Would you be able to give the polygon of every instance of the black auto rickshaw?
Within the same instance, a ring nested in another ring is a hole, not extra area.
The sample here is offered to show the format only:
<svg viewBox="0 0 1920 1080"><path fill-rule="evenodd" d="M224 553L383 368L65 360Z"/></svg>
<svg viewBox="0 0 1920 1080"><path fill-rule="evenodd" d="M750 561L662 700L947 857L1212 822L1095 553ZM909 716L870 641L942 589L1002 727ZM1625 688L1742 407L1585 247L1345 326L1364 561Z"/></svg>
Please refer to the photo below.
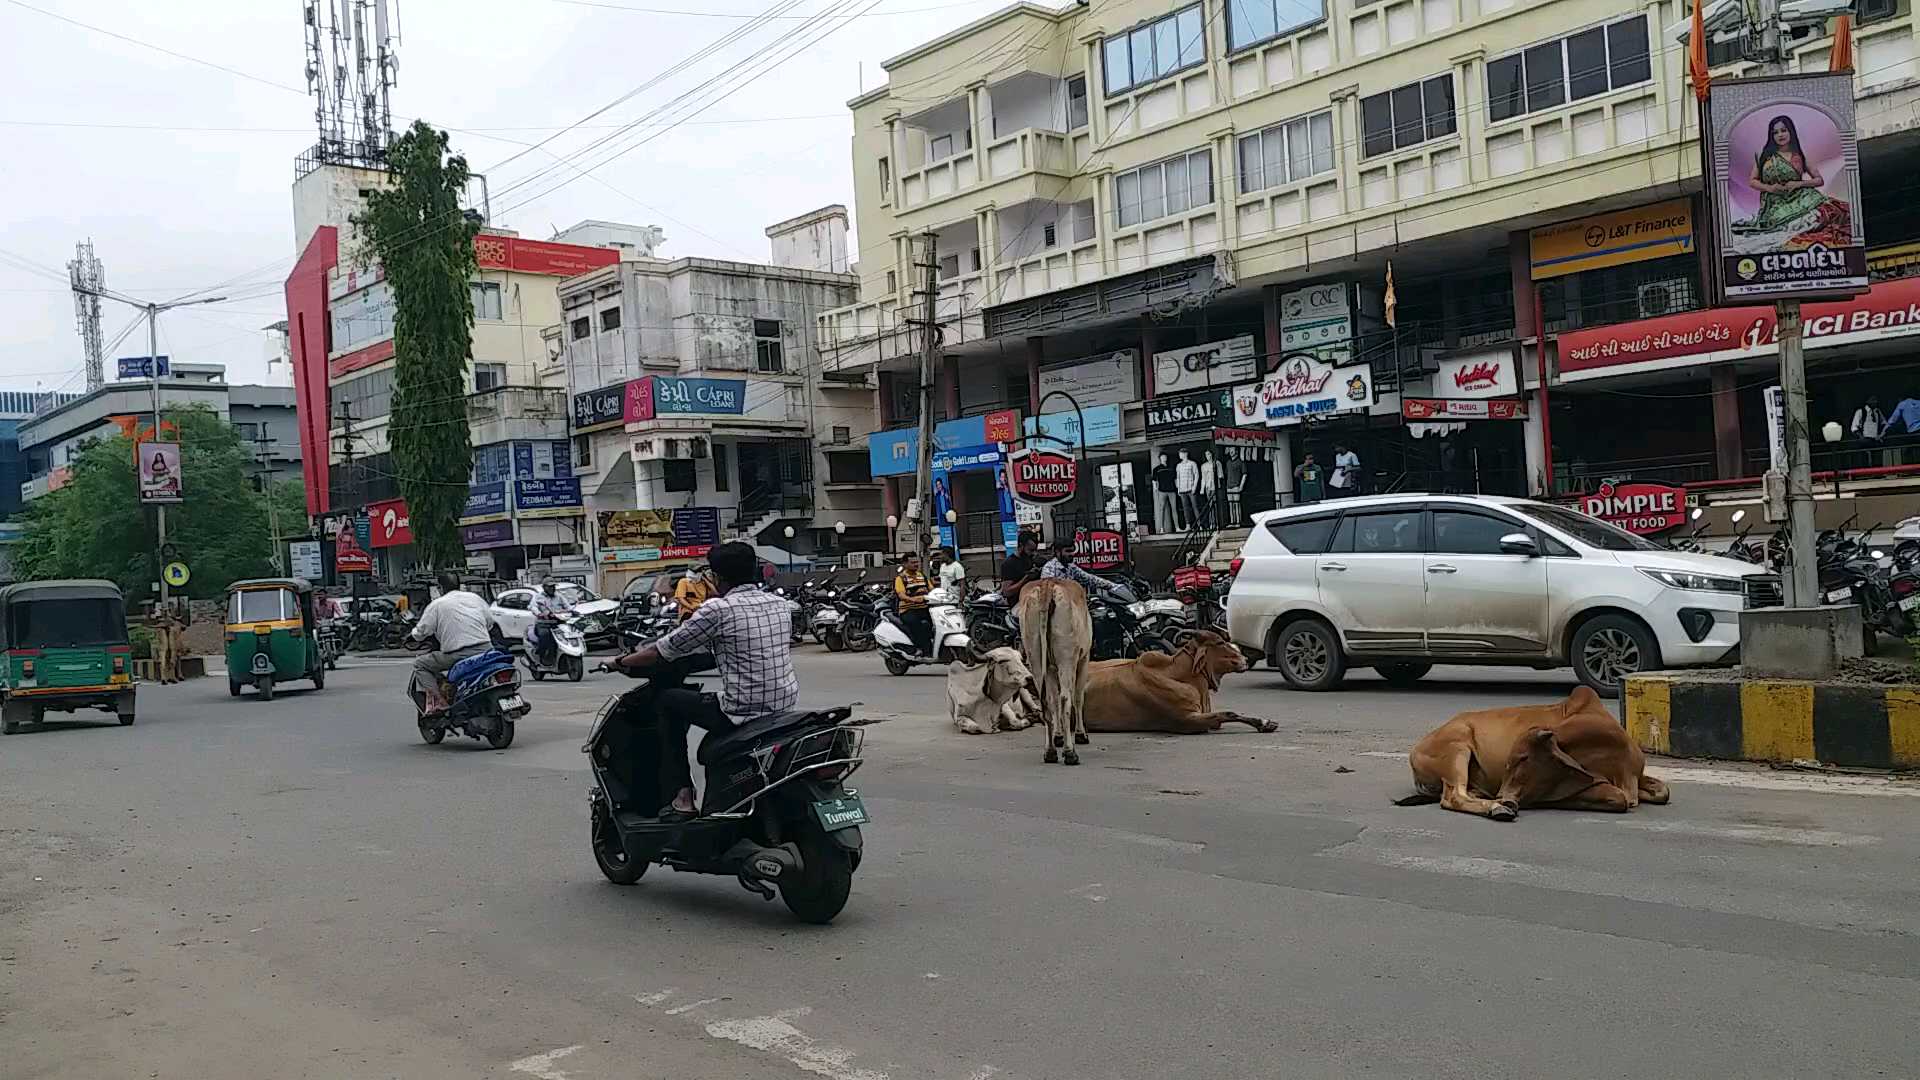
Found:
<svg viewBox="0 0 1920 1080"><path fill-rule="evenodd" d="M312 586L302 578L242 580L230 585L224 635L230 694L238 698L244 685L253 684L262 700L272 700L276 682L310 679L316 690L324 688L325 662L316 634Z"/></svg>
<svg viewBox="0 0 1920 1080"><path fill-rule="evenodd" d="M21 583L0 588L0 649L4 649L5 663L0 675L0 733L13 734L26 722L40 723L47 711L71 712L84 707L114 713L123 726L135 721L135 692L131 669L132 654L121 591L106 580L80 579Z"/></svg>

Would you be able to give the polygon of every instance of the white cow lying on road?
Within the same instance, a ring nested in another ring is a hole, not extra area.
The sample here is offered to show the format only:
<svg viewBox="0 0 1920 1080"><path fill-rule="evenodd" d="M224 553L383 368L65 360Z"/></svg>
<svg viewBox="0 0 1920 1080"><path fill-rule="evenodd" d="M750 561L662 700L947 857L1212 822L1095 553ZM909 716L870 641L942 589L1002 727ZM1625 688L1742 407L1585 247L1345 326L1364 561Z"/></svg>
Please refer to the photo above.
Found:
<svg viewBox="0 0 1920 1080"><path fill-rule="evenodd" d="M1032 677L1018 649L1003 646L986 651L978 663L955 662L949 667L948 690L951 717L960 731L969 734L991 733L1000 730L1020 730L1030 726L1039 712L1039 706L1030 689Z"/></svg>

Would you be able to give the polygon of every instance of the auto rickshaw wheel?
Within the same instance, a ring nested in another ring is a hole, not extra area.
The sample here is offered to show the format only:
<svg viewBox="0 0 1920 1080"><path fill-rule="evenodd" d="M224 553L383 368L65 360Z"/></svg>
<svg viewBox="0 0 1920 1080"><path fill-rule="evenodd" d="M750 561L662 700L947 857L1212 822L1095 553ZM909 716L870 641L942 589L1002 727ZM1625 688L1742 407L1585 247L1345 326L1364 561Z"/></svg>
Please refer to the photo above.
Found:
<svg viewBox="0 0 1920 1080"><path fill-rule="evenodd" d="M274 694L274 681L272 677L267 675L261 675L256 681L256 690L263 701L272 701Z"/></svg>
<svg viewBox="0 0 1920 1080"><path fill-rule="evenodd" d="M121 726L130 726L134 723L136 718L135 713L131 712L127 712L121 713L117 712L116 715Z"/></svg>
<svg viewBox="0 0 1920 1080"><path fill-rule="evenodd" d="M234 697L239 697L242 691L243 684L239 681L230 679L229 682L230 695Z"/></svg>

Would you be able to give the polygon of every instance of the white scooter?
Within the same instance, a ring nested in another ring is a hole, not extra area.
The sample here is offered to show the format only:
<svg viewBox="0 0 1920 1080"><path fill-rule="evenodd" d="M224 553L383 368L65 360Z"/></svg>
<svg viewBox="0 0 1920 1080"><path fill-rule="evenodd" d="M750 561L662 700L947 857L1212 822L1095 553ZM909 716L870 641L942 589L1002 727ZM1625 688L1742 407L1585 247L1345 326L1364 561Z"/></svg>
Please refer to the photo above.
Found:
<svg viewBox="0 0 1920 1080"><path fill-rule="evenodd" d="M552 629L554 644L551 656L543 656L538 643L538 623L528 630L521 659L535 681L542 681L547 675L564 676L570 681L579 682L584 677L587 647L584 635L575 627L570 616L560 616L554 621Z"/></svg>
<svg viewBox="0 0 1920 1080"><path fill-rule="evenodd" d="M941 588L929 591L927 608L932 626L932 655L921 653L896 612L886 612L874 631L875 643L881 652L887 669L893 676L905 675L914 665L947 664L970 653L971 644L963 613L952 590Z"/></svg>

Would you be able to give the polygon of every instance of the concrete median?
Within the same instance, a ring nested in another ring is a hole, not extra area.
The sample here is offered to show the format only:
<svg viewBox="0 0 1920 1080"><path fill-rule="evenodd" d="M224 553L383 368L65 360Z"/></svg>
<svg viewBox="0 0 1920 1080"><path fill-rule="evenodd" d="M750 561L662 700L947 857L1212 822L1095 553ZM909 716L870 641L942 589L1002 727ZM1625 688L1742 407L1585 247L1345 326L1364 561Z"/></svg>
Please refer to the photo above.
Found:
<svg viewBox="0 0 1920 1080"><path fill-rule="evenodd" d="M1621 710L1628 733L1644 751L1661 755L1766 762L1816 761L1831 765L1888 769L1920 769L1920 685L1888 685L1864 682L1787 680L1742 677L1737 671L1652 673L1628 678Z"/></svg>

